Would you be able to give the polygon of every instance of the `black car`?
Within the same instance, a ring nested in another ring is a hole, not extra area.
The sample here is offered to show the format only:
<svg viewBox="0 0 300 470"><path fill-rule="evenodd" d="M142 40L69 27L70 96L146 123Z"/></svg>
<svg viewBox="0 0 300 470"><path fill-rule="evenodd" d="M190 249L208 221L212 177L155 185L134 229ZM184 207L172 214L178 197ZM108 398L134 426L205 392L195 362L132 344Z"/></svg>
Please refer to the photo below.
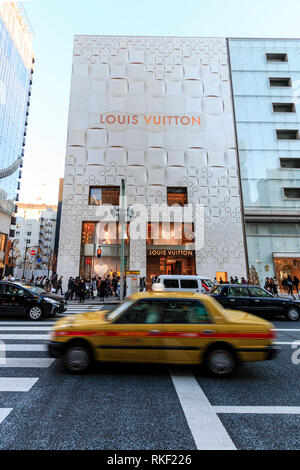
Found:
<svg viewBox="0 0 300 470"><path fill-rule="evenodd" d="M39 320L44 317L50 316L54 316L65 311L67 308L67 304L61 296L48 292L41 288L20 283L2 281L0 284L0 316L27 316L30 320L35 321Z"/></svg>
<svg viewBox="0 0 300 470"><path fill-rule="evenodd" d="M300 317L300 301L293 300L289 298L276 297L262 287L249 285L224 285L215 286L210 292L210 295L216 299L225 309L234 309L244 311L258 316L263 315L284 316L291 321L298 321Z"/></svg>

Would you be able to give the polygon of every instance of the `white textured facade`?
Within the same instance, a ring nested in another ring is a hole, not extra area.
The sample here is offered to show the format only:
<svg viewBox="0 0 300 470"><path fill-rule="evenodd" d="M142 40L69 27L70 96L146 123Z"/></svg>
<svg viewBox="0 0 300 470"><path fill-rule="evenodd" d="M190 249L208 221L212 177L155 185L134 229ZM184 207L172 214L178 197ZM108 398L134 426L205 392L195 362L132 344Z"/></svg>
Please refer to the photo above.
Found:
<svg viewBox="0 0 300 470"><path fill-rule="evenodd" d="M187 187L189 204L203 204L205 208L204 248L195 252L197 274L204 274L214 278L217 272L226 272L230 275L246 276L246 266L237 161L236 142L227 47L226 39L151 37L127 37L75 36L68 129L68 135L58 262L57 272L66 279L79 273L82 222L97 221L98 207L89 205L90 186L120 186L122 177L126 182L127 205L140 204L149 206L167 202L167 187ZM142 275L146 275L147 255L146 241L131 241L129 261L131 270L140 270ZM111 115L126 116L126 124L112 124L113 118L105 119ZM156 125L149 123L149 116L156 117ZM138 124L132 117L138 116Z"/></svg>

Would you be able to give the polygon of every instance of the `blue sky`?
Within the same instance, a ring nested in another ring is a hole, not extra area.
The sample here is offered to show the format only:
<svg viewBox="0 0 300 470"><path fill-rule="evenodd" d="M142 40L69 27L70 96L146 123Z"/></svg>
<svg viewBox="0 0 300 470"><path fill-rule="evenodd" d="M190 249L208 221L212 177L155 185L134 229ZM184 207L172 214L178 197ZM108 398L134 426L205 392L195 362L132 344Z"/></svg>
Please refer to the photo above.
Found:
<svg viewBox="0 0 300 470"><path fill-rule="evenodd" d="M209 37L300 37L300 0L209 0L115 0L111 1L93 0L29 0L23 3L35 32L34 47L36 62L32 94L31 109L20 199L24 202L34 202L40 194L45 202L55 204L57 200L58 186L58 179L63 176L66 144L68 108L72 62L73 36L77 34L186 36Z"/></svg>

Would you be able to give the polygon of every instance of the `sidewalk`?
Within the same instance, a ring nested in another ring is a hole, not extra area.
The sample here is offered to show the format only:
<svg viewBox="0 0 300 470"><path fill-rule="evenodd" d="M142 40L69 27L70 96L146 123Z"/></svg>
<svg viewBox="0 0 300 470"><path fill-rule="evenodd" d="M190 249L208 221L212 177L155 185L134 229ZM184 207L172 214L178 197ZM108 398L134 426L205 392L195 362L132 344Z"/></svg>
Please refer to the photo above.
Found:
<svg viewBox="0 0 300 470"><path fill-rule="evenodd" d="M84 304L79 304L79 301L77 300L67 300L68 305L113 305L117 305L121 302L120 301L118 297L110 297L105 299L104 302L100 301L98 297L93 299L90 298L85 300Z"/></svg>

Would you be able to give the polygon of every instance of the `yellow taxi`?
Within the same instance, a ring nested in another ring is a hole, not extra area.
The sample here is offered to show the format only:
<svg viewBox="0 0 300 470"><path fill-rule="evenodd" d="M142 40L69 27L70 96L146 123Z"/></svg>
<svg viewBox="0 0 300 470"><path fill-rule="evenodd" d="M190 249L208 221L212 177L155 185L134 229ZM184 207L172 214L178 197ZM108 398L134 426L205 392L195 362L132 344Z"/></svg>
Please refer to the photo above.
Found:
<svg viewBox="0 0 300 470"><path fill-rule="evenodd" d="M93 360L112 362L160 363L177 364L203 364L214 376L225 376L231 374L239 363L268 360L274 358L279 349L274 343L276 335L272 324L262 319L243 312L226 310L214 299L206 295L190 293L176 293L148 292L134 295L122 303L113 311L103 311L79 314L66 317L55 324L48 343L49 350L52 357L60 357L65 368L72 372L81 372L87 370Z"/></svg>

